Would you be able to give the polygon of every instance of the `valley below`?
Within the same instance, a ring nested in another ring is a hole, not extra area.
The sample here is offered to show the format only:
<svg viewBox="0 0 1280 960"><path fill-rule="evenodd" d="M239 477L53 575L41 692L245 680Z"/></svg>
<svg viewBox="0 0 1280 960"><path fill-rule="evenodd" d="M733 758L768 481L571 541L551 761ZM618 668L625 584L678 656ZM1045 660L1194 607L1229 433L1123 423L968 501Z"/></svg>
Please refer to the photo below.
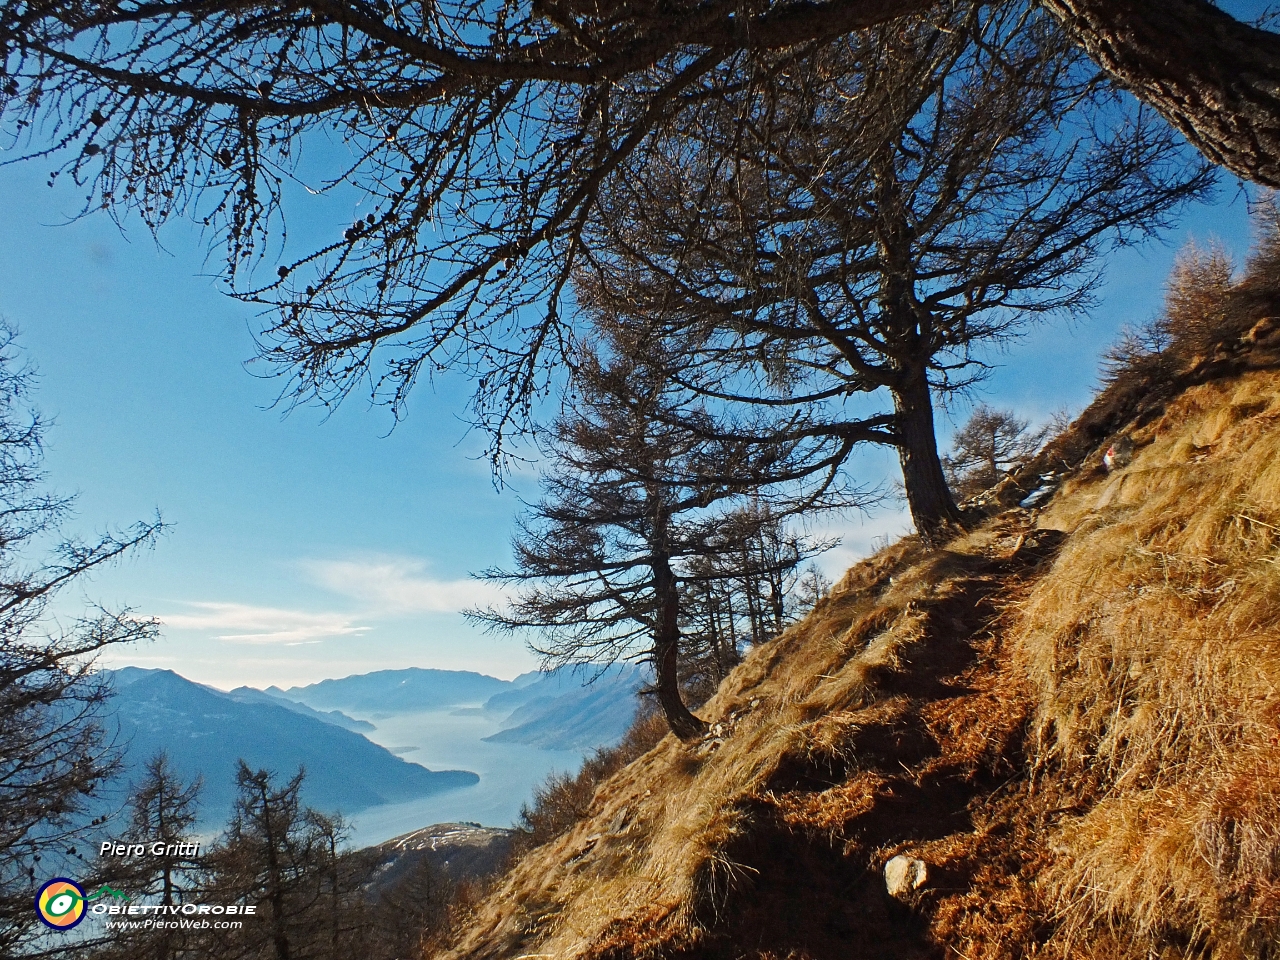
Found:
<svg viewBox="0 0 1280 960"><path fill-rule="evenodd" d="M228 692L194 682L172 671L125 668L112 672L115 737L122 746L125 771L96 811L119 829L119 816L143 766L163 752L186 782L201 778L197 816L201 836L213 840L233 814L237 765L242 761L250 771L265 770L280 783L304 770L300 800L320 813L341 815L348 824L347 841L353 847L373 846L433 824L463 822L498 828L510 828L548 775L575 772L590 752L617 742L631 723L644 673L635 666L619 666L592 677L569 671L527 674L510 681L481 674L414 668L373 672L291 689L239 687Z"/></svg>
<svg viewBox="0 0 1280 960"><path fill-rule="evenodd" d="M486 742L482 739L500 731L503 718L472 709L450 707L374 719L351 711L358 719L370 719L377 728L364 736L410 761L432 769L463 769L476 773L480 778L477 784L406 801L370 807L350 816L352 846L371 846L430 824L457 821L474 822L493 827L508 827L517 819L521 806L531 798L534 788L550 774L575 771L590 749L547 750L516 743Z"/></svg>

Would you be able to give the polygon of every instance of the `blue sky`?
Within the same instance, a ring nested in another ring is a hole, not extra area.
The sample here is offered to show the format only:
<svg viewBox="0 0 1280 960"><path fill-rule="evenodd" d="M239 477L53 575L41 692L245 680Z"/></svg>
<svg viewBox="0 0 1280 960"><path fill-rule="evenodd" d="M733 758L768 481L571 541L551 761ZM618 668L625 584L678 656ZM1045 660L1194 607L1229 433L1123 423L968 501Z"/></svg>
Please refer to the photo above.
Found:
<svg viewBox="0 0 1280 960"><path fill-rule="evenodd" d="M143 231L120 232L105 215L65 224L75 198L46 188L35 167L8 167L0 184L7 215L0 231L0 312L21 329L21 344L40 372L39 404L55 421L49 433L48 470L57 488L79 493L77 527L87 532L147 517L158 508L174 527L154 550L96 578L85 590L90 598L164 618L165 639L110 659L147 666L165 666L216 684L301 682L386 666L426 665L513 674L534 665L517 640L487 638L462 623L455 610L485 600L492 592L466 575L505 557L515 496L498 496L461 420L466 384L420 388L408 423L393 431L387 413L354 399L326 421L315 408L287 415L269 408L277 385L251 376L243 362L253 355L252 311L222 295L207 273L201 239L181 223L163 235L166 253Z"/></svg>
<svg viewBox="0 0 1280 960"><path fill-rule="evenodd" d="M178 222L161 234L162 250L142 228L119 229L105 214L67 223L78 198L63 188L47 189L40 165L2 168L0 195L8 215L0 225L0 313L20 328L20 343L41 374L38 405L56 421L49 433L48 470L57 489L80 494L74 527L88 533L161 513L174 527L155 549L97 577L59 608L68 617L85 598L162 618L163 639L112 654L104 663L173 668L195 680L222 686L302 683L376 669L415 666L479 670L506 678L536 665L518 638L485 636L456 612L495 597L489 586L467 579L470 572L507 561L518 496L536 496L533 476L519 477L501 494L494 490L479 438L468 437L462 420L468 385L449 380L417 387L406 420L392 431L389 414L354 395L328 420L314 407L284 415L271 407L278 384L252 375L254 310L223 296L212 275L219 265L195 230ZM1188 236L1219 239L1240 258L1249 247L1246 205L1237 181L1224 177L1216 204L1190 210L1181 229L1165 240L1112 256L1100 308L1083 321L1045 325L995 359L1001 365L980 399L1039 421L1063 406L1080 410L1097 384L1097 357L1125 323L1141 322L1156 313L1172 258ZM845 542L822 563L835 576L878 539L907 529L900 506L890 505L876 515L838 524ZM307 214L306 226L351 223L352 211L330 200ZM867 477L892 477L894 460L881 451L858 462Z"/></svg>

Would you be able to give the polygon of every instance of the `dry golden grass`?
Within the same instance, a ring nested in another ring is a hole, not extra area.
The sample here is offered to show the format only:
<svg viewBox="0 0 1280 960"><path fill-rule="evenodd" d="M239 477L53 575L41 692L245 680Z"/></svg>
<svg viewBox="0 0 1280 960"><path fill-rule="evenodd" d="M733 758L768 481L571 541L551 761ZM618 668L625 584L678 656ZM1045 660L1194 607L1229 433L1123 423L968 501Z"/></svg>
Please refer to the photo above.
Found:
<svg viewBox="0 0 1280 960"><path fill-rule="evenodd" d="M999 610L993 598L1009 586L1007 562L1028 569L1038 563L1033 551L1019 549L1031 531L1025 513L995 523L936 554L925 555L909 539L856 566L804 622L751 654L702 712L713 724L713 736L692 749L669 738L601 786L589 817L560 839L533 851L518 864L450 955L457 957L623 957L737 954L723 939L748 934L760 942L751 955L827 955L839 934L786 929L792 913L840 913L842 886L855 885L884 938L868 956L925 956L929 934L917 923L905 937L894 934L879 871L902 840L927 839L948 816L967 834L966 806L975 792L986 794L1011 774L1006 754L1019 743L1028 704L1013 673L994 669L992 622ZM938 860L968 861L984 847L977 841L949 852L938 847Z"/></svg>
<svg viewBox="0 0 1280 960"><path fill-rule="evenodd" d="M751 653L702 711L713 734L692 748L668 737L599 786L585 818L561 837L528 853L478 910L450 958L665 958L831 960L1146 958L1274 959L1280 931L1280 373L1257 370L1195 386L1129 429L1136 451L1129 467L1108 476L1092 453L1041 514L1010 510L932 555L906 539L856 566L804 622ZM931 881L903 904L887 898L880 870L898 852L925 860Z"/></svg>
<svg viewBox="0 0 1280 960"><path fill-rule="evenodd" d="M1060 826L1055 863L1047 878L1063 917L1057 937L1067 947L1122 930L1111 955L1145 957L1160 949L1177 949L1182 956L1251 956L1249 945L1280 937L1276 894L1280 873L1280 441L1280 377L1254 372L1234 381L1196 386L1170 405L1163 417L1134 434L1137 451L1132 466L1110 477L1072 483L1043 519L1074 531L1054 566L1025 601L1017 634L1028 675L1036 687L1038 758L1044 776L1066 780L1086 810Z"/></svg>

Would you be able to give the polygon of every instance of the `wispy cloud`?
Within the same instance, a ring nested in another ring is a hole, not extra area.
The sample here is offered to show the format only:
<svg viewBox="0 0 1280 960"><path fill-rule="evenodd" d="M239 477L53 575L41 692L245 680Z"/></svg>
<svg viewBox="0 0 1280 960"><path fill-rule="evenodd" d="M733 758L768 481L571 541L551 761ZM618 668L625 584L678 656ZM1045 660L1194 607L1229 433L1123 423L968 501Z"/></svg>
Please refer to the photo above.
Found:
<svg viewBox="0 0 1280 960"><path fill-rule="evenodd" d="M167 626L179 629L212 632L217 639L241 643L297 645L317 642L323 638L362 634L371 628L356 623L353 617L336 613L315 613L297 610L217 602L191 602L183 605L191 612L162 615L161 620Z"/></svg>
<svg viewBox="0 0 1280 960"><path fill-rule="evenodd" d="M370 615L417 613L449 613L499 603L505 598L503 592L496 585L469 579L447 580L435 579L426 575L426 562L406 557L377 557L363 560L304 561L303 567L319 586L359 601L370 611Z"/></svg>

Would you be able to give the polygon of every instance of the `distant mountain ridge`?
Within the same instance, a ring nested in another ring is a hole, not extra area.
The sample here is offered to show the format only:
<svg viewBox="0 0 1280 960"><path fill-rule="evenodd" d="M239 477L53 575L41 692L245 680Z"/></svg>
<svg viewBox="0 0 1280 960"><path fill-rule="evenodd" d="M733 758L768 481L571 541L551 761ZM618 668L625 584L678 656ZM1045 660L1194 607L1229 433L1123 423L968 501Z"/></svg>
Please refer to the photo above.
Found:
<svg viewBox="0 0 1280 960"><path fill-rule="evenodd" d="M201 820L212 825L224 822L235 797L234 773L240 757L253 768L267 768L286 778L305 767L304 802L323 810L350 813L377 805L403 801L476 784L480 777L468 771L434 771L400 758L356 733L278 702L265 693L261 699L244 694L225 693L188 680L171 671L127 668L111 672L114 690L112 705L131 776L149 758L163 748L184 777L203 776L205 784L201 799Z"/></svg>
<svg viewBox="0 0 1280 960"><path fill-rule="evenodd" d="M337 679L329 679L305 686L295 686L279 693L284 696L318 710L334 710L353 711L370 715L412 712L462 705L483 703L493 695L513 687L513 682L470 671L453 671L418 668L379 671Z"/></svg>
<svg viewBox="0 0 1280 960"><path fill-rule="evenodd" d="M270 703L282 706L294 712L356 732L371 732L377 729L375 725L365 720L358 720L350 717L338 710L318 711L298 701L290 699L275 687L265 691L246 686L242 686L229 691L228 695L243 702ZM272 690L279 691L272 694Z"/></svg>
<svg viewBox="0 0 1280 960"><path fill-rule="evenodd" d="M282 696L317 710L342 710L375 718L465 706L469 712L476 703L482 713L499 718L503 728L483 740L500 743L519 743L544 749L589 749L619 742L633 720L637 707L636 692L647 683L648 670L633 664L615 664L603 669L591 667L562 667L552 671L527 673L508 681L473 672L413 668L379 671L282 690L270 687L262 696Z"/></svg>
<svg viewBox="0 0 1280 960"><path fill-rule="evenodd" d="M564 668L544 674L534 683L496 695L484 704L486 711L503 712L510 710L504 721L504 729L485 738L487 742L525 744L545 749L571 749L603 747L620 741L632 723L638 706L637 693L649 680L648 670L633 664L616 664L602 671Z"/></svg>
<svg viewBox="0 0 1280 960"><path fill-rule="evenodd" d="M484 702L483 708L486 713L508 717L515 711L535 701L548 703L556 698L581 687L591 676L573 668L561 668L556 670L522 675L514 680L512 687L495 694Z"/></svg>
<svg viewBox="0 0 1280 960"><path fill-rule="evenodd" d="M633 665L615 665L601 672L570 668L525 674L508 681L473 672L420 669L386 670L282 690L242 687L226 692L187 680L170 671L126 667L112 672L121 742L128 742L126 782L157 751L165 749L184 776L204 775L201 821L210 826L222 825L230 812L235 793L233 780L237 761L242 756L251 767L271 769L283 779L306 767L305 802L319 809L352 814L371 807L415 799L480 782L476 774L466 771L433 771L399 756L410 751L389 740L377 745L359 734L376 728L365 719L461 708L489 717L487 741L550 750L589 750L618 742L632 722L637 706L636 691L648 680L647 671Z"/></svg>

